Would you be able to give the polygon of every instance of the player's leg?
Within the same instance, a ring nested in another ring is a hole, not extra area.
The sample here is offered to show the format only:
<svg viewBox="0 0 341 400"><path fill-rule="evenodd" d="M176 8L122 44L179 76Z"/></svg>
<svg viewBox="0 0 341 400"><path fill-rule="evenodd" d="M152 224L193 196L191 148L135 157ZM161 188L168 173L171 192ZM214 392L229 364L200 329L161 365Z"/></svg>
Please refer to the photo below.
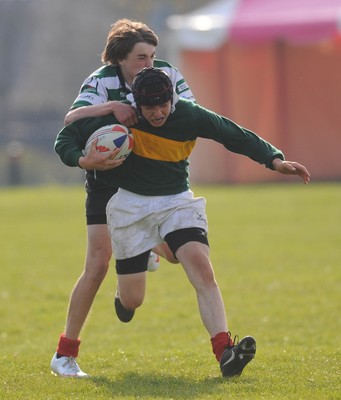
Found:
<svg viewBox="0 0 341 400"><path fill-rule="evenodd" d="M65 336L71 339L78 339L81 330L84 324L98 290L105 277L108 270L111 257L111 242L108 232L107 225L87 225L87 249L86 260L84 270L77 282L72 292L69 305L65 332Z"/></svg>
<svg viewBox="0 0 341 400"><path fill-rule="evenodd" d="M146 252L134 257L126 259L116 260L117 284L117 291L115 297L115 308L118 318L123 322L129 322L134 316L135 309L142 305L145 296L146 280L146 275L147 267L150 251Z"/></svg>
<svg viewBox="0 0 341 400"><path fill-rule="evenodd" d="M111 244L107 229L107 225L88 225L87 244L87 252L84 270L77 282L71 294L68 310L65 332L60 337L58 344L56 353L53 357L51 363L51 368L54 373L66 377L74 377L81 378L89 376L81 370L76 361L78 354L80 342L79 335L87 317L97 292L101 284L107 273L111 256Z"/></svg>
<svg viewBox="0 0 341 400"><path fill-rule="evenodd" d="M85 263L83 271L72 291L69 304L65 330L60 336L57 348L57 352L54 356L51 362L51 368L54 373L67 377L82 377L87 375L80 370L75 359L78 355L79 347L80 343L79 336L97 292L108 270L111 256L111 243L108 232L106 221L106 213L105 211L107 202L116 191L116 189L110 190L92 190L87 193L86 206L87 230L87 250Z"/></svg>
<svg viewBox="0 0 341 400"><path fill-rule="evenodd" d="M176 258L166 242L160 244L151 250L153 251L153 252L159 256L160 256L165 259L170 263L174 264L178 264L179 262Z"/></svg>
<svg viewBox="0 0 341 400"><path fill-rule="evenodd" d="M169 248L167 244L167 243L164 242L153 248L150 254L148 264L148 268L147 268L149 272L153 272L157 270L160 266L160 257L164 258L165 259L169 262L173 264L178 264L179 262L174 256L172 252Z"/></svg>
<svg viewBox="0 0 341 400"><path fill-rule="evenodd" d="M117 275L117 292L120 299L121 303L126 309L133 310L137 308L142 305L145 296L146 280L146 272L139 272L139 273L124 275Z"/></svg>
<svg viewBox="0 0 341 400"><path fill-rule="evenodd" d="M99 288L107 273L112 253L110 236L108 232L106 214L106 206L109 200L117 191L117 189L97 189L96 185L93 181L91 176L88 176L87 187L93 186L92 190L87 191L86 204L87 238L87 246L85 264L84 269L73 290L70 299L66 324L65 335L68 339L77 340L89 312L94 299Z"/></svg>
<svg viewBox="0 0 341 400"><path fill-rule="evenodd" d="M210 336L213 337L220 332L227 332L228 330L224 305L220 291L216 281L209 257L209 247L203 243L195 242L189 242L178 248L176 255L178 259L183 266L189 280L195 289L201 318Z"/></svg>
<svg viewBox="0 0 341 400"><path fill-rule="evenodd" d="M209 251L208 242L205 244L205 235L200 235L200 230L192 228L175 231L167 235L166 239L174 253L182 265L191 283L196 291L199 310L203 323L211 337L212 348L217 360L220 364L221 373L225 377L230 377L240 375L245 367L254 357L256 350L256 343L254 338L250 336L244 337L239 343L235 343L232 339L228 330L224 304L218 285L215 279L213 269L209 257Z"/></svg>
<svg viewBox="0 0 341 400"><path fill-rule="evenodd" d="M231 377L240 375L247 364L254 358L256 350L256 343L254 338L250 336L244 337L239 343L235 343L230 336L227 326L223 301L220 292L219 288L214 277L213 269L210 262L208 246L197 242L189 242L179 248L176 255L183 266L190 281L196 290L201 318L205 326L211 337L213 351L220 365L221 372L224 377Z"/></svg>
<svg viewBox="0 0 341 400"><path fill-rule="evenodd" d="M110 199L107 206L107 215L108 229L111 239L113 254L116 260L116 267L118 286L115 298L115 307L118 318L123 322L129 322L132 318L134 314L134 310L142 304L145 293L145 289L146 273L151 250L150 249L161 243L157 225L154 220L148 222L148 218L155 215L150 209L152 200L147 196L142 196L120 189L115 196Z"/></svg>

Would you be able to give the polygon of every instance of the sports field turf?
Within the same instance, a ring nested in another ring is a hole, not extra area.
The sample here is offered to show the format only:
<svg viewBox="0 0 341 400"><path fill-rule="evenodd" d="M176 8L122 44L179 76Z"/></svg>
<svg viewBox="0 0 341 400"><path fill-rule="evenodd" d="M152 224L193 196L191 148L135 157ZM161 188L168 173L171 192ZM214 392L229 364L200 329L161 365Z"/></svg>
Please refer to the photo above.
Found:
<svg viewBox="0 0 341 400"><path fill-rule="evenodd" d="M200 321L194 292L180 267L163 262L159 270L148 274L148 285L145 303L129 325L120 323L115 316L113 305L115 278L113 265L98 294L89 319L81 336L82 342L79 360L81 368L93 376L87 380L64 379L50 375L49 364L64 323L69 294L82 269L84 257L86 233L83 214L84 193L82 187L47 187L8 189L0 189L0 400L96 399L248 399L341 399L341 185L312 183L244 186L194 187L194 194L206 196L210 230L211 257L224 299L232 335L253 335L257 341L257 356L247 367L241 377L228 380L221 378L218 365L211 351L209 338Z"/></svg>

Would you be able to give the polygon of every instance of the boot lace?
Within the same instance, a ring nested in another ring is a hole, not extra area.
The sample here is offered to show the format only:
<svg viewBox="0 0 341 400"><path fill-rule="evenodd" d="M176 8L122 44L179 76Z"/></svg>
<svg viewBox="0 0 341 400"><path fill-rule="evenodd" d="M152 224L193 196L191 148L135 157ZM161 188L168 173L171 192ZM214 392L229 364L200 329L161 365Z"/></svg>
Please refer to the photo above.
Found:
<svg viewBox="0 0 341 400"><path fill-rule="evenodd" d="M227 332L228 337L228 341L229 343L227 347L228 348L234 347L235 345L239 343L239 336L237 335L234 336L233 340L232 340L232 336L230 331ZM232 346L230 343L232 342Z"/></svg>
<svg viewBox="0 0 341 400"><path fill-rule="evenodd" d="M69 358L68 356L63 364L62 364L64 368L68 368L66 369L73 374L77 374L80 370L77 363L75 358L71 356Z"/></svg>

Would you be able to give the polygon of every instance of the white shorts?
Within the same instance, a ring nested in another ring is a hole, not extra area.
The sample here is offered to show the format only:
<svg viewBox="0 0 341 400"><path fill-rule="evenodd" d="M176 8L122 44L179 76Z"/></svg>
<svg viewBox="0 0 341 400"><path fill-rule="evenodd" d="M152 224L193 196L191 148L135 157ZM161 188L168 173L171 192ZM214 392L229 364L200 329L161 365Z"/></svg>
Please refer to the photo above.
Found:
<svg viewBox="0 0 341 400"><path fill-rule="evenodd" d="M163 196L144 196L133 193L120 188L118 191L109 201L106 208L108 228L112 243L113 252L116 259L125 259L133 257L151 249L162 242L167 234L179 229L190 228L200 228L208 231L207 217L205 209L206 205L206 201L203 197L195 198L191 190L179 194Z"/></svg>

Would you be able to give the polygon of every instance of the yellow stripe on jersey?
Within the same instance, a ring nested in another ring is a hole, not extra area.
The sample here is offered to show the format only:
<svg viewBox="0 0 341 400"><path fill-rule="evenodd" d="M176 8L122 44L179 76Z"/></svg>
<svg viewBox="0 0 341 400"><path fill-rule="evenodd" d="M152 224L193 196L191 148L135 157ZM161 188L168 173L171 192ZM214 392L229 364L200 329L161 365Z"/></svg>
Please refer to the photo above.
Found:
<svg viewBox="0 0 341 400"><path fill-rule="evenodd" d="M133 151L136 155L155 160L170 162L178 162L187 159L191 153L195 144L196 140L182 142L174 140L163 138L134 128L130 128L134 137L134 144Z"/></svg>

